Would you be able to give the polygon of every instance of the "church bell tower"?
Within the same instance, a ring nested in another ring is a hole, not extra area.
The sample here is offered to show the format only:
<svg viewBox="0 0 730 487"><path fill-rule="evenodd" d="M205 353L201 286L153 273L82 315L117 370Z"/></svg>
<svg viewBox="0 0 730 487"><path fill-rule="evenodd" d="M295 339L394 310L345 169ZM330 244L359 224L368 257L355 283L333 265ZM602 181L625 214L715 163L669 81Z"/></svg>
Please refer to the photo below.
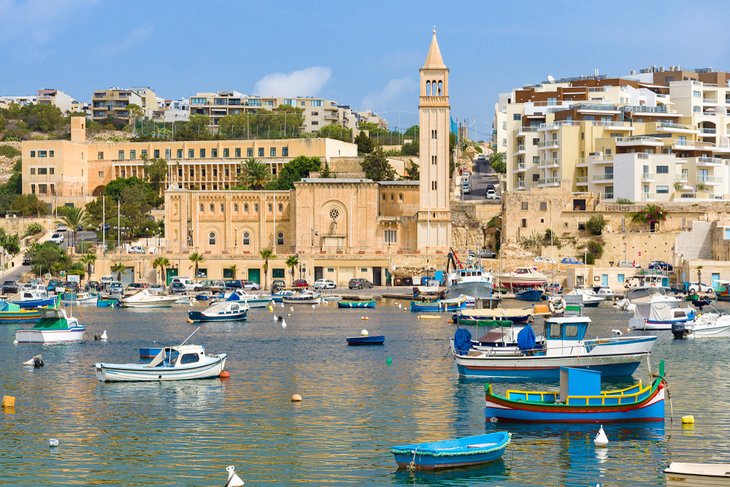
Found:
<svg viewBox="0 0 730 487"><path fill-rule="evenodd" d="M449 196L449 158L449 149L450 113L448 82L449 71L443 61L434 29L430 47L424 64L420 71L419 125L420 129L419 143L420 159L420 188L417 233L418 250L424 253L447 252L451 244L452 229Z"/></svg>

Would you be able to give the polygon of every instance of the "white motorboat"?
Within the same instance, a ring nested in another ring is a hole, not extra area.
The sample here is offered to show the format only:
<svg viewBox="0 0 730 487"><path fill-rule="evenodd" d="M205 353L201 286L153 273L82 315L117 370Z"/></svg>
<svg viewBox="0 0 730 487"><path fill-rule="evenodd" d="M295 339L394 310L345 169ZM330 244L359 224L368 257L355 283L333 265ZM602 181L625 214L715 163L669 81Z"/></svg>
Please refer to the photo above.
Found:
<svg viewBox="0 0 730 487"><path fill-rule="evenodd" d="M138 308L147 307L169 307L176 303L180 296L159 295L153 294L145 288L131 296L123 298L120 302L120 305L124 307L134 307Z"/></svg>
<svg viewBox="0 0 730 487"><path fill-rule="evenodd" d="M286 295L282 297L282 302L285 304L319 304L321 301L321 294L317 292L307 291L303 291L292 295Z"/></svg>
<svg viewBox="0 0 730 487"><path fill-rule="evenodd" d="M87 292L82 291L77 293L71 292L65 292L61 294L61 303L65 305L82 305L84 304L95 305L98 299L98 295L93 295Z"/></svg>
<svg viewBox="0 0 730 487"><path fill-rule="evenodd" d="M565 295L566 297L566 301L572 304L580 304L586 307L596 307L607 298L602 296L598 296L592 289L588 288L576 288L571 291ZM577 296L579 302L573 303L571 298L568 296Z"/></svg>
<svg viewBox="0 0 730 487"><path fill-rule="evenodd" d="M227 354L207 355L202 345L183 345L163 347L152 361L146 364L132 363L123 364L95 363L96 377L101 381L107 382L114 381L167 381L212 378L219 377L225 368Z"/></svg>
<svg viewBox="0 0 730 487"><path fill-rule="evenodd" d="M55 306L57 297L53 296L49 296L45 289L21 289L19 295L19 300L12 301L13 303L18 305L21 309L36 308L48 306Z"/></svg>
<svg viewBox="0 0 730 487"><path fill-rule="evenodd" d="M469 263L463 268L457 269L453 272L448 274L447 283L447 296L452 297L463 295L471 296L475 298L488 298L492 296L494 277L490 271L484 270L480 264Z"/></svg>
<svg viewBox="0 0 730 487"><path fill-rule="evenodd" d="M600 287L597 289L594 288L594 292L596 296L602 297L606 300L613 300L617 298L617 296L615 292L610 288L606 287Z"/></svg>
<svg viewBox="0 0 730 487"><path fill-rule="evenodd" d="M704 313L692 322L674 324L671 329L675 338L730 338L730 315L725 315L717 313Z"/></svg>
<svg viewBox="0 0 730 487"><path fill-rule="evenodd" d="M202 311L188 311L189 320L196 322L219 321L245 321L248 317L249 306L245 301L235 300L227 300L213 303L209 307Z"/></svg>
<svg viewBox="0 0 730 487"><path fill-rule="evenodd" d="M685 463L676 462L672 462L664 471L667 487L697 487L701 486L716 487L730 487L730 464Z"/></svg>
<svg viewBox="0 0 730 487"><path fill-rule="evenodd" d="M648 303L642 302L635 304L634 315L629 321L630 328L637 330L671 330L674 324L688 324L695 320L696 316L695 310L690 307L681 307L681 301L675 297L658 294L655 294Z"/></svg>
<svg viewBox="0 0 730 487"><path fill-rule="evenodd" d="M224 293L224 299L227 301L244 301L247 305L249 309L260 308L266 308L272 300L271 295L262 294L258 295L247 293L245 290L239 289L238 289Z"/></svg>
<svg viewBox="0 0 730 487"><path fill-rule="evenodd" d="M587 328L591 321L588 316L571 316L545 318L544 345L540 347L536 338L526 325L517 336L517 347L510 347L513 353L505 353L496 346L490 349L475 349L469 331L462 328L458 329L452 343L452 350L460 376L474 378L543 379L554 380L559 377L560 367L578 367L601 371L604 376L630 376L636 369L642 360L646 359L657 338L656 336L619 336L607 338L585 339Z"/></svg>
<svg viewBox="0 0 730 487"><path fill-rule="evenodd" d="M530 267L520 267L515 269L515 271L507 273L500 273L495 276L500 286L512 289L515 288L532 288L545 286L548 280L546 275L541 273L534 268Z"/></svg>
<svg viewBox="0 0 730 487"><path fill-rule="evenodd" d="M31 329L20 329L16 330L16 341L19 343L44 343L48 344L57 343L76 342L83 341L86 330L86 326L80 325L76 318L67 316L66 311L62 309L49 308L40 310L41 316L40 320Z"/></svg>

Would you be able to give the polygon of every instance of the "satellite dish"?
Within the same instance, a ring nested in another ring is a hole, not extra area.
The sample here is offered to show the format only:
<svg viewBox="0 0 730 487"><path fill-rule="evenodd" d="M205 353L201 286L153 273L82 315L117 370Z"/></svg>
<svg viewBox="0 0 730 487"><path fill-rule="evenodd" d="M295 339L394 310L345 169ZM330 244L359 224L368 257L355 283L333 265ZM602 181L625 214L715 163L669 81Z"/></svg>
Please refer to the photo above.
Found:
<svg viewBox="0 0 730 487"><path fill-rule="evenodd" d="M555 78L551 75L547 75L547 79L549 83L555 83Z"/></svg>

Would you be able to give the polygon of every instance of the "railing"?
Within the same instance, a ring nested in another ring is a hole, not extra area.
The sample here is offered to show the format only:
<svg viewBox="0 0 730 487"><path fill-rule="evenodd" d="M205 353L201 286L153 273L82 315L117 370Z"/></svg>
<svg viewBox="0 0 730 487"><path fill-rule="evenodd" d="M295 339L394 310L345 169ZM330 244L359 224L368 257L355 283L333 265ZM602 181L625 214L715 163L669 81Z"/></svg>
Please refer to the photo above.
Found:
<svg viewBox="0 0 730 487"><path fill-rule="evenodd" d="M648 153L636 153L637 158L640 159L649 159L650 154Z"/></svg>
<svg viewBox="0 0 730 487"><path fill-rule="evenodd" d="M560 184L561 179L558 177L553 177L549 178L541 179L538 181L538 185L543 185Z"/></svg>
<svg viewBox="0 0 730 487"><path fill-rule="evenodd" d="M611 182L614 178L614 177L613 173L605 173L601 175L593 175L591 179L594 181L611 180Z"/></svg>
<svg viewBox="0 0 730 487"><path fill-rule="evenodd" d="M642 172L642 179L645 180L649 180L654 179L654 175L653 174L648 172L644 172L643 174Z"/></svg>
<svg viewBox="0 0 730 487"><path fill-rule="evenodd" d="M723 183L724 179L724 178L720 177L710 176L704 176L706 177L702 177L698 178L697 182L700 184L705 183Z"/></svg>
<svg viewBox="0 0 730 487"><path fill-rule="evenodd" d="M524 151L525 151L525 146L526 145L522 144L517 146L519 147L517 148L519 152Z"/></svg>
<svg viewBox="0 0 730 487"><path fill-rule="evenodd" d="M694 130L694 128L688 125L675 123L671 122L661 122L657 124L657 127L668 128L673 128L689 130Z"/></svg>
<svg viewBox="0 0 730 487"><path fill-rule="evenodd" d="M539 142L537 147L543 148L557 146L559 146L559 141L557 140L552 140L550 141Z"/></svg>
<svg viewBox="0 0 730 487"><path fill-rule="evenodd" d="M580 184L581 183L587 183L588 177L586 176L576 176L575 179L576 183Z"/></svg>
<svg viewBox="0 0 730 487"><path fill-rule="evenodd" d="M653 194L655 193L642 193L642 199L646 201L647 200L653 200L655 195Z"/></svg>
<svg viewBox="0 0 730 487"><path fill-rule="evenodd" d="M675 181L676 182L680 183L684 183L688 182L688 176L684 175L680 175L682 176L676 176Z"/></svg>
<svg viewBox="0 0 730 487"><path fill-rule="evenodd" d="M729 161L725 159L705 156L699 156L697 162L700 164L711 164L722 165Z"/></svg>
<svg viewBox="0 0 730 487"><path fill-rule="evenodd" d="M649 106L645 106L626 106L620 107L620 110L626 112L656 113L668 113L668 110L666 106L662 105L654 107Z"/></svg>
<svg viewBox="0 0 730 487"><path fill-rule="evenodd" d="M643 136L633 136L629 137L616 137L616 143L624 143L639 142L641 143L646 142L658 143L662 142L655 137Z"/></svg>
<svg viewBox="0 0 730 487"><path fill-rule="evenodd" d="M715 135L717 132L718 131L714 128L701 128L700 131L701 134L708 134Z"/></svg>
<svg viewBox="0 0 730 487"><path fill-rule="evenodd" d="M520 163L518 164L517 165L517 170L525 170L526 168L526 164L524 163Z"/></svg>
<svg viewBox="0 0 730 487"><path fill-rule="evenodd" d="M540 160L538 164L538 168L552 167L556 167L560 165L560 161L556 159L551 161L549 160Z"/></svg>

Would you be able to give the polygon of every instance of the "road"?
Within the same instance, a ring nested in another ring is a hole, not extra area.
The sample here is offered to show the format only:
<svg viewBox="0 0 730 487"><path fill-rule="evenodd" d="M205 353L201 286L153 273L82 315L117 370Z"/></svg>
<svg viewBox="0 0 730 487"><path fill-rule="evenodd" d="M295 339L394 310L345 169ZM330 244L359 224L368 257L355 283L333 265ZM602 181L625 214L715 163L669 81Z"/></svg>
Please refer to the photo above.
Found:
<svg viewBox="0 0 730 487"><path fill-rule="evenodd" d="M465 201L473 200L479 200L488 202L501 203L501 192L497 173L491 167L487 166L486 172L473 172L471 176L471 194L460 195ZM485 200L485 196L486 188L488 184L494 185L496 192L500 197L500 201L490 200Z"/></svg>

